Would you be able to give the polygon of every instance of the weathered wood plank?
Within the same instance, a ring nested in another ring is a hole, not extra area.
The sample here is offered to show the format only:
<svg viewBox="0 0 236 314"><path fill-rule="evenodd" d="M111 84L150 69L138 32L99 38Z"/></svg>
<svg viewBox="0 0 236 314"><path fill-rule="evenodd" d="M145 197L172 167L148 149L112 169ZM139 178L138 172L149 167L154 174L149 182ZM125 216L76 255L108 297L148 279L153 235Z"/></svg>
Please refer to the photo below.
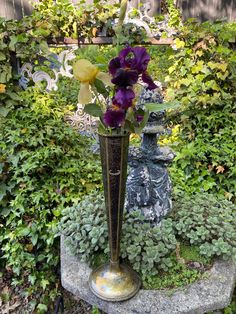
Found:
<svg viewBox="0 0 236 314"><path fill-rule="evenodd" d="M27 15L31 14L33 8L32 7L29 0L0 0L0 16L9 19L20 19L25 15ZM32 0L35 2L38 0Z"/></svg>
<svg viewBox="0 0 236 314"><path fill-rule="evenodd" d="M101 45L112 44L112 38L110 37L94 37L96 38L92 38L91 41L81 38L77 40L76 39L68 38L53 38L48 41L49 44L52 45L58 45L56 46L65 45L88 45L92 43L97 45ZM173 44L173 39L171 38L165 38L161 39L149 38L146 44L149 45L149 44L154 45L169 45Z"/></svg>
<svg viewBox="0 0 236 314"><path fill-rule="evenodd" d="M220 19L226 19L229 21L236 21L236 0L178 0L178 4L182 11L184 19L191 18L195 17L202 21Z"/></svg>

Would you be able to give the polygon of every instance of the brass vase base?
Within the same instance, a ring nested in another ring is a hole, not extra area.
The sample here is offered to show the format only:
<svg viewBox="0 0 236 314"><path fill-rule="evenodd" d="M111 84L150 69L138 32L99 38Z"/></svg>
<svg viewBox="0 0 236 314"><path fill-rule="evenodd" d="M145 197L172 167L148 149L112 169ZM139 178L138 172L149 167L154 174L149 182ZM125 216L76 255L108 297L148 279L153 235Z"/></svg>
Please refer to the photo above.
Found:
<svg viewBox="0 0 236 314"><path fill-rule="evenodd" d="M141 283L139 276L128 266L123 264L119 265L111 264L105 264L94 270L91 274L89 280L89 285L92 292L98 297L104 300L109 301L123 301L128 299L134 296L140 289Z"/></svg>

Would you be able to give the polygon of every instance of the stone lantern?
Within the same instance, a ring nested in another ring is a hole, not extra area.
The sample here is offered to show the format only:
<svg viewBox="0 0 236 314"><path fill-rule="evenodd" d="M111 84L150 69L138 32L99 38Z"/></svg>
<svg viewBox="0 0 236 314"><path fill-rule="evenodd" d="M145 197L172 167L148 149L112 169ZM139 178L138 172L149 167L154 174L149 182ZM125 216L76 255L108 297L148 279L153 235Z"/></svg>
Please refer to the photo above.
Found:
<svg viewBox="0 0 236 314"><path fill-rule="evenodd" d="M129 160L130 171L127 179L126 202L126 208L128 211L139 210L143 213L150 222L155 225L159 223L164 216L171 210L171 183L167 168L175 156L169 147L160 147L157 143L158 138L163 134L169 132L165 128L165 111L161 111L156 113L151 112L149 118L148 122L142 133L142 141L140 147L130 147ZM162 97L158 89L151 91L144 88L142 89L138 106L143 107L145 103L162 103L163 101Z"/></svg>

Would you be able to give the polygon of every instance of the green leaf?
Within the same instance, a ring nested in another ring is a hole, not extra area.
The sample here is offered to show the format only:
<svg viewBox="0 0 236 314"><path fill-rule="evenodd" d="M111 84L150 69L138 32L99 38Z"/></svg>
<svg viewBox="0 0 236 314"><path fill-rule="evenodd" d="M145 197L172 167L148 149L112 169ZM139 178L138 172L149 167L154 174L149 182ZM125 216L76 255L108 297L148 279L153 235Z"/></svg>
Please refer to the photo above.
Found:
<svg viewBox="0 0 236 314"><path fill-rule="evenodd" d="M36 280L37 279L35 275L29 275L28 278L29 281L33 286Z"/></svg>
<svg viewBox="0 0 236 314"><path fill-rule="evenodd" d="M139 134L141 133L147 122L149 118L149 111L145 111L144 113L142 122L140 124L136 123L134 129L134 133Z"/></svg>
<svg viewBox="0 0 236 314"><path fill-rule="evenodd" d="M176 101L170 102L165 102L160 104L158 103L146 103L145 106L150 112L158 112L163 110L172 109L178 108L180 106L180 102L175 100Z"/></svg>
<svg viewBox="0 0 236 314"><path fill-rule="evenodd" d="M7 186L3 183L1 183L0 186L0 199L1 201L6 194L7 188Z"/></svg>
<svg viewBox="0 0 236 314"><path fill-rule="evenodd" d="M11 109L6 107L2 107L1 105L0 110L0 116L6 117L10 111Z"/></svg>
<svg viewBox="0 0 236 314"><path fill-rule="evenodd" d="M135 133L135 129L131 121L127 120L125 120L125 122L124 129L129 132L134 133Z"/></svg>
<svg viewBox="0 0 236 314"><path fill-rule="evenodd" d="M31 241L34 246L35 246L38 241L38 234L33 234L31 237Z"/></svg>
<svg viewBox="0 0 236 314"><path fill-rule="evenodd" d="M6 60L6 55L2 52L0 52L0 61Z"/></svg>
<svg viewBox="0 0 236 314"><path fill-rule="evenodd" d="M61 210L59 209L55 209L51 211L53 212L51 213L53 213L55 217L59 217L61 214Z"/></svg>
<svg viewBox="0 0 236 314"><path fill-rule="evenodd" d="M96 104L90 103L92 104L89 104L85 105L84 110L84 112L94 117L101 117L103 113L100 106Z"/></svg>
<svg viewBox="0 0 236 314"><path fill-rule="evenodd" d="M39 310L39 313L45 313L47 310L47 306L44 304L40 303L37 305L37 309Z"/></svg>
<svg viewBox="0 0 236 314"><path fill-rule="evenodd" d="M45 279L42 279L41 281L41 285L44 291L46 288L48 284L49 286L49 281Z"/></svg>
<svg viewBox="0 0 236 314"><path fill-rule="evenodd" d="M109 94L108 93L106 88L104 84L101 80L97 79L95 79L94 84L98 92L99 93L105 95Z"/></svg>

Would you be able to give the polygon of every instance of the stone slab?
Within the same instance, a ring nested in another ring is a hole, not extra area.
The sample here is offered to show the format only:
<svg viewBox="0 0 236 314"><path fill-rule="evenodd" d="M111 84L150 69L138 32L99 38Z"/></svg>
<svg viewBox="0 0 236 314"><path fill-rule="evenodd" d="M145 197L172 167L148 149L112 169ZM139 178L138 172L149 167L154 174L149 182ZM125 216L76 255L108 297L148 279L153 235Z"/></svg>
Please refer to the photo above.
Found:
<svg viewBox="0 0 236 314"><path fill-rule="evenodd" d="M91 304L96 306L103 311L109 314L201 314L223 308L230 304L233 292L236 278L236 264L231 261L227 261L217 260L209 272L208 278L199 281L180 289L174 291L168 290L140 290L136 296L129 300L121 302L110 302L104 301L93 295L89 288L88 280L91 270L87 264L82 262L77 258L69 253L68 248L65 247L63 238L61 238L61 276L62 286L73 294L76 298L80 298Z"/></svg>

